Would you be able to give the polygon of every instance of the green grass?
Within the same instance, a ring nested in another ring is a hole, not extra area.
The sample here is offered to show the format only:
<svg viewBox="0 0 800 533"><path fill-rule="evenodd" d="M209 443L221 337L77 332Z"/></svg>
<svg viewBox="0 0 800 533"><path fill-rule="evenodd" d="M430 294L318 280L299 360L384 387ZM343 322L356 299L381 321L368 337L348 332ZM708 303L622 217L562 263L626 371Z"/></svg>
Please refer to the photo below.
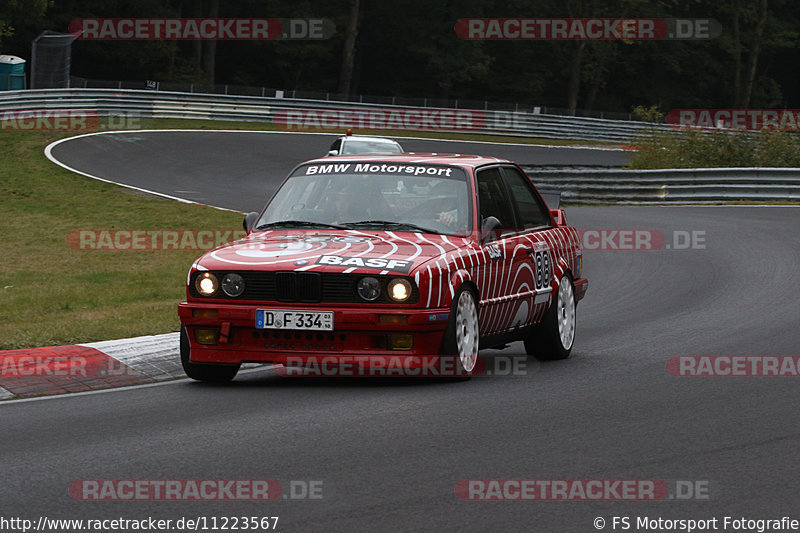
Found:
<svg viewBox="0 0 800 533"><path fill-rule="evenodd" d="M68 245L67 235L76 229L190 229L237 230L241 228L241 214L155 197L74 174L51 163L43 154L44 147L57 139L77 134L62 132L25 132L0 129L0 303L0 350L88 342L178 331L179 325L175 305L185 298L185 279L189 266L202 252L197 250L127 251L79 250ZM273 130L272 124L191 120L142 120L131 125L143 129L220 129ZM563 144L547 140L472 134L464 135L434 133L365 131L357 133L505 142Z"/></svg>
<svg viewBox="0 0 800 533"><path fill-rule="evenodd" d="M777 131L767 132L738 132L734 134L722 131L706 131L664 132L658 131L636 141L638 151L633 153L628 167L634 169L694 168L743 167L800 167L800 136L794 133Z"/></svg>
<svg viewBox="0 0 800 533"><path fill-rule="evenodd" d="M153 197L80 176L56 166L46 159L42 151L48 143L68 135L49 132L12 132L0 131L0 264L0 349L7 349L86 342L176 331L179 326L175 305L185 296L185 277L191 263L201 252L196 250L134 251L99 251L74 249L67 244L67 236L72 230L113 228L122 229L240 229L240 214Z"/></svg>

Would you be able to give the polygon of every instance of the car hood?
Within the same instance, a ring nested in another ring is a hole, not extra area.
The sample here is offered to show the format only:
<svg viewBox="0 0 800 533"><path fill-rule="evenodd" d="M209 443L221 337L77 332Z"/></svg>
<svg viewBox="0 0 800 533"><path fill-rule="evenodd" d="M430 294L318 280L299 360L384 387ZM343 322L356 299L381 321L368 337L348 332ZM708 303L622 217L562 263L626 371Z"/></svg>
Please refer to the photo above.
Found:
<svg viewBox="0 0 800 533"><path fill-rule="evenodd" d="M196 262L195 267L202 270L287 270L385 274L390 273L411 274L425 263L468 245L469 239L458 237L395 231L280 230L253 233L243 239L222 246L208 252Z"/></svg>

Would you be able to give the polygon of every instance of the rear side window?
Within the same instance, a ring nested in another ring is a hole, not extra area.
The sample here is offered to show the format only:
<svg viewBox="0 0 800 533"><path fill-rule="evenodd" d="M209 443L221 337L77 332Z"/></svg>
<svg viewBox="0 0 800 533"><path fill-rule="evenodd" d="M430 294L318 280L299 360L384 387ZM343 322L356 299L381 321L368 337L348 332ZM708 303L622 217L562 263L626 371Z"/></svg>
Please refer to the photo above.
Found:
<svg viewBox="0 0 800 533"><path fill-rule="evenodd" d="M527 230L550 226L550 218L548 212L539 200L528 178L524 175L515 167L503 167L506 178L513 201L516 205L522 229Z"/></svg>

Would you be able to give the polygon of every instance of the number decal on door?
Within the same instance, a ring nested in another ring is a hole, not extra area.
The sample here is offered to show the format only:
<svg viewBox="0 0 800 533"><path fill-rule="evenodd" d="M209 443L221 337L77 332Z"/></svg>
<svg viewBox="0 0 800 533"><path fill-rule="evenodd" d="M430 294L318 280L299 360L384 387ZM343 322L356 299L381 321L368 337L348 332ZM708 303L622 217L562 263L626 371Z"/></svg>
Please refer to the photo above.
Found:
<svg viewBox="0 0 800 533"><path fill-rule="evenodd" d="M536 277L535 284L537 290L549 286L550 276L551 276L550 257L549 251L545 250L543 251L536 251L533 256L533 260L536 268Z"/></svg>

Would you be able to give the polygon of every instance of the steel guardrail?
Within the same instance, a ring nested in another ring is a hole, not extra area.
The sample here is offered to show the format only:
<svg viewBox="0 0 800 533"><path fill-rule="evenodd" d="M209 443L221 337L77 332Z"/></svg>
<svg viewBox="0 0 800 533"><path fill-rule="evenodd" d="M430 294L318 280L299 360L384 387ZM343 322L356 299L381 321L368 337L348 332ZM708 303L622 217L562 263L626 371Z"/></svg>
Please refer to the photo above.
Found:
<svg viewBox="0 0 800 533"><path fill-rule="evenodd" d="M708 204L729 203L739 201L751 203L800 203L800 168L734 168L631 170L585 170L581 169L559 170L543 170L532 167L524 167L528 175L542 193L554 194L559 193L563 202L574 204L631 204L638 205L661 204Z"/></svg>
<svg viewBox="0 0 800 533"><path fill-rule="evenodd" d="M635 138L648 134L653 128L664 129L665 125L641 122L508 111L400 106L381 104L231 95L184 93L160 91L125 89L47 89L0 92L0 111L49 110L86 109L102 116L127 113L146 118L197 118L217 120L274 122L279 115L294 111L315 111L319 113L347 112L369 121L373 113L418 113L458 115L452 122L461 121L457 127L421 128L416 130L457 131L497 135L538 137L552 139L598 141L629 144Z"/></svg>

